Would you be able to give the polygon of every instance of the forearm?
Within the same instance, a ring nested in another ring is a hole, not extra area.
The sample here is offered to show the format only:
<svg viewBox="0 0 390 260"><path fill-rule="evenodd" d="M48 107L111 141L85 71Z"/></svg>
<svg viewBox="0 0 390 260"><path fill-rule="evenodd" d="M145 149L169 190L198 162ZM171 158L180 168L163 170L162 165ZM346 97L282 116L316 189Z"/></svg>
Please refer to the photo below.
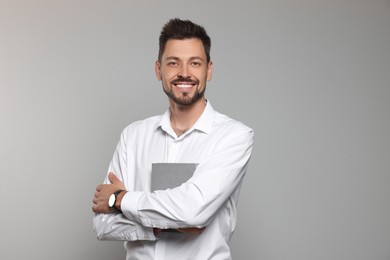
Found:
<svg viewBox="0 0 390 260"><path fill-rule="evenodd" d="M98 239L101 240L121 240L125 241L144 240L156 240L152 228L145 227L138 223L127 218L119 212L115 212L111 209L107 210L98 211L98 207L99 203L96 197L98 190L94 197L94 205L93 209L95 213L93 219L93 227ZM107 194L101 203L103 204L107 203L108 199L112 192L119 190L126 190L127 188L123 181L124 174L127 170L127 163L125 159L125 145L124 140L121 135L121 139L118 144L112 160L109 166L108 172L114 172L122 183L122 185L115 184L118 186L113 191L107 192ZM109 187L112 182L109 173L103 181L104 185L98 185L100 192ZM123 195L118 194L118 198Z"/></svg>
<svg viewBox="0 0 390 260"><path fill-rule="evenodd" d="M225 191L226 195L219 191L214 194L207 194L201 190L193 183L187 183L175 189L157 191L152 193L144 192L128 192L122 201L122 210L124 215L128 218L148 227L155 227L165 229L196 228L200 228L207 227L215 215L229 199L229 195L236 192ZM240 185L231 184L239 189ZM140 205L133 209L131 205Z"/></svg>
<svg viewBox="0 0 390 260"><path fill-rule="evenodd" d="M156 240L156 237L154 236L153 229L145 227L136 222L130 220L120 213L116 213L104 214L100 213L94 215L93 220L93 227L98 239L101 240L119 240L124 241L147 240Z"/></svg>
<svg viewBox="0 0 390 260"><path fill-rule="evenodd" d="M238 197L238 190L239 190L248 165L253 145L253 137L251 134L236 137L234 142L226 144L226 147L221 147L220 153L215 153L204 161L199 163L193 177L189 181L176 188L151 192L141 191L129 191L123 198L121 205L122 212L128 218L149 227L170 228L174 229L192 227L205 227L213 218L218 211L231 197L234 202Z"/></svg>

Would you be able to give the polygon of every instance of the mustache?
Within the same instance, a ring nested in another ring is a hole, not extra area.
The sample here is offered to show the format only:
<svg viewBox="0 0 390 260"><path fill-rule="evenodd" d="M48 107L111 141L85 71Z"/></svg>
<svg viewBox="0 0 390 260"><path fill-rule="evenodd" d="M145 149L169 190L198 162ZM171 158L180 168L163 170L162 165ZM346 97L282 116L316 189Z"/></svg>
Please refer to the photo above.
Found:
<svg viewBox="0 0 390 260"><path fill-rule="evenodd" d="M172 84L187 83L197 84L200 82L197 80L192 80L191 78L187 78L179 77L179 78L174 80L171 82Z"/></svg>

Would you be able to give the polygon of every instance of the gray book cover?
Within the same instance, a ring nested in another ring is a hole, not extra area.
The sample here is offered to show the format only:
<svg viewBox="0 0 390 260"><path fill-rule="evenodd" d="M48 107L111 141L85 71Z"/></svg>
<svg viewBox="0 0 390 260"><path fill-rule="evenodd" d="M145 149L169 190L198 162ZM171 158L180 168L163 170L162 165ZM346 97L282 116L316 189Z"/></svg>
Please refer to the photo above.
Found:
<svg viewBox="0 0 390 260"><path fill-rule="evenodd" d="M191 178L198 164L194 163L153 163L152 166L151 187L151 191L160 190L165 190L165 189L177 187Z"/></svg>

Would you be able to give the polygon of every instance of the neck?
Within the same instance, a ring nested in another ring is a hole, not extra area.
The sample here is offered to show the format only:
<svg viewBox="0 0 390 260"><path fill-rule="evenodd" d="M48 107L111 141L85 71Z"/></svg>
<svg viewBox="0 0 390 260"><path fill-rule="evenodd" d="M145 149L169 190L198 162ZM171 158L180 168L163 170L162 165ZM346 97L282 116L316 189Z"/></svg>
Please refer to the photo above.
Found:
<svg viewBox="0 0 390 260"><path fill-rule="evenodd" d="M206 106L205 98L202 98L195 103L189 106L185 106L179 105L174 102L170 99L171 125L176 134L179 136L181 135L191 128L199 118L203 112Z"/></svg>

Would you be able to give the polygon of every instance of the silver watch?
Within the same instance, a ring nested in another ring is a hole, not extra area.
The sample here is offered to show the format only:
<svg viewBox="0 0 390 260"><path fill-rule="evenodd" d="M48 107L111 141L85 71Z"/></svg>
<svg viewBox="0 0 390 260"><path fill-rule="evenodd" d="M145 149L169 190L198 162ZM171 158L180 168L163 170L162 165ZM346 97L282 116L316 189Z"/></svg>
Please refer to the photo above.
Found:
<svg viewBox="0 0 390 260"><path fill-rule="evenodd" d="M123 190L119 190L110 195L108 202L108 206L111 208L114 208L115 206L115 202L116 204L117 197L120 192L125 191Z"/></svg>

